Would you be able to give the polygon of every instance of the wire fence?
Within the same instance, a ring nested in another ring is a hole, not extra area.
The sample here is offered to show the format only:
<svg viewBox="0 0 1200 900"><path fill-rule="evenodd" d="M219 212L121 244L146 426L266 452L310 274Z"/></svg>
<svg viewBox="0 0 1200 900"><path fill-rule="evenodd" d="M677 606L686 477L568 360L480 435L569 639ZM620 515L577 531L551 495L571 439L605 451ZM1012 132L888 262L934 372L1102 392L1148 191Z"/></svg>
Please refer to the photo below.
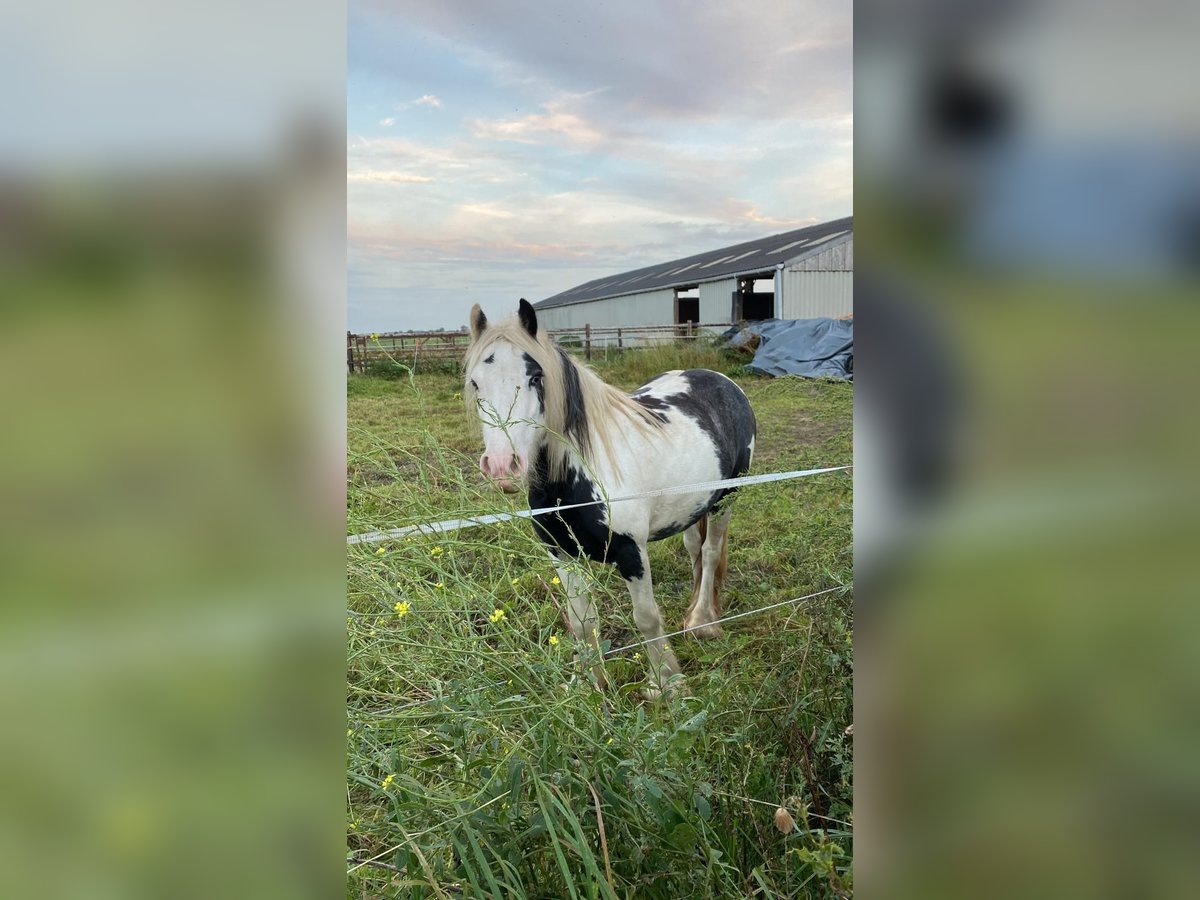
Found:
<svg viewBox="0 0 1200 900"><path fill-rule="evenodd" d="M401 528L347 536L348 545L374 543L418 532L431 534L551 513L565 509L634 500L671 493L697 492L764 483L774 483L827 473L852 470L853 466L836 466L815 469L763 474L680 486L633 495L550 508L532 509L432 522L415 523ZM833 599L852 590L851 582L763 606L726 615L712 623L688 627L602 651L602 659L610 659L656 642L665 642L699 629L721 625L827 597ZM731 800L777 809L776 824L783 820L791 833L800 831L798 821L814 817L829 823L823 827L830 834L849 835L850 823L816 813L787 799L775 802L717 791L713 791ZM503 688L508 682L502 678L462 690L445 693L380 710L357 710L358 720L384 721L419 708L453 704L481 691ZM388 848L366 857L351 855L346 858L347 874L364 867L380 868L402 876L408 875L407 869L383 860L397 848ZM459 883L443 883L441 888L455 894L464 893ZM413 837L406 835L406 844ZM831 830L830 825L841 827Z"/></svg>
<svg viewBox="0 0 1200 900"><path fill-rule="evenodd" d="M706 492L755 484L773 483L840 471L850 471L854 466L845 465L747 476L674 486L616 498L600 499L582 503L490 514L432 522L418 523L384 531L379 530L347 536L347 545L376 543L417 533L431 534L553 513L569 509L622 502L679 493ZM610 658L645 645L683 635L700 628L707 628L848 589L851 585L837 585L811 594L726 616L714 622L693 626L605 651L604 658ZM392 708L382 715L392 714L447 698L433 697ZM473 688L471 693L494 685ZM348 615L358 615L348 609Z"/></svg>
<svg viewBox="0 0 1200 900"><path fill-rule="evenodd" d="M837 592L844 593L852 588L852 584L838 585L813 593L723 617L714 622L690 627L671 632L652 638L645 639L617 648L604 651L603 658L608 659L651 643L668 640L701 628L707 628L788 606L797 604ZM477 686L466 690L414 701L387 709L366 714L373 719L387 718L407 710L440 702L447 702L463 698L467 695L491 688L505 686L507 682L503 679Z"/></svg>
<svg viewBox="0 0 1200 900"><path fill-rule="evenodd" d="M434 331L430 332L391 332L364 334L347 332L347 366L351 373L365 373L378 364L399 363L417 370L422 364L449 365L458 366L470 343L470 334L464 331ZM598 350L606 353L670 342L692 342L707 334L714 334L730 329L729 323L704 324L690 321L678 324L608 327L585 325L569 328L549 329L549 333L564 350L581 353L589 361Z"/></svg>
<svg viewBox="0 0 1200 900"><path fill-rule="evenodd" d="M500 512L439 521L418 523L387 530L377 530L347 536L347 545L377 543L404 537L415 533L432 534L452 531L521 518L529 518L579 508L685 493L707 493L730 488L781 481L852 469L849 465L741 476L713 481L678 485L615 498L602 498L586 502L506 512Z"/></svg>

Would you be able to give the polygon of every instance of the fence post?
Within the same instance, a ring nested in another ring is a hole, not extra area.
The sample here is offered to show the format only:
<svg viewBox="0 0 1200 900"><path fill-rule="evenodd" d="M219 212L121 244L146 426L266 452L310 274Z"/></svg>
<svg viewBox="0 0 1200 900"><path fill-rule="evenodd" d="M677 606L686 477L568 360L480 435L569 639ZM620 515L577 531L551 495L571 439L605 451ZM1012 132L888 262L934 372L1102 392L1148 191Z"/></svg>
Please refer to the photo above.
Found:
<svg viewBox="0 0 1200 900"><path fill-rule="evenodd" d="M347 360L348 368L350 373L354 373L354 354L352 338L352 333L347 330Z"/></svg>
<svg viewBox="0 0 1200 900"><path fill-rule="evenodd" d="M585 358L590 361L592 357L591 338L591 326L588 322L585 326Z"/></svg>
<svg viewBox="0 0 1200 900"><path fill-rule="evenodd" d="M689 319L687 322L687 331L686 335L689 340L693 338L693 321Z"/></svg>
<svg viewBox="0 0 1200 900"><path fill-rule="evenodd" d="M622 328L618 327L617 329L618 351L623 350L623 345Z"/></svg>

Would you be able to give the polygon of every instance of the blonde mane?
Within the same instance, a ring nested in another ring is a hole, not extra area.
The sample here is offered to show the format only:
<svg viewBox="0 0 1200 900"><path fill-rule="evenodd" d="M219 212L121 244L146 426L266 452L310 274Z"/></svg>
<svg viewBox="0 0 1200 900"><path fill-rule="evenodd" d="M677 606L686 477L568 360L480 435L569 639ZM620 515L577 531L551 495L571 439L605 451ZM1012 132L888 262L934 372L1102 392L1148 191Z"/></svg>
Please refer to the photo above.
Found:
<svg viewBox="0 0 1200 900"><path fill-rule="evenodd" d="M662 427L662 421L622 391L606 383L590 368L575 361L552 341L545 329L539 329L536 338L530 336L517 317L513 316L496 323L490 323L469 347L464 362L464 371L471 371L496 343L507 342L534 359L543 371L544 420L547 433L548 475L553 482L564 477L573 451L589 469L601 458L615 462L616 441L630 428L649 433ZM476 397L468 382L462 393L470 413L475 414ZM530 476L535 475L531 465Z"/></svg>

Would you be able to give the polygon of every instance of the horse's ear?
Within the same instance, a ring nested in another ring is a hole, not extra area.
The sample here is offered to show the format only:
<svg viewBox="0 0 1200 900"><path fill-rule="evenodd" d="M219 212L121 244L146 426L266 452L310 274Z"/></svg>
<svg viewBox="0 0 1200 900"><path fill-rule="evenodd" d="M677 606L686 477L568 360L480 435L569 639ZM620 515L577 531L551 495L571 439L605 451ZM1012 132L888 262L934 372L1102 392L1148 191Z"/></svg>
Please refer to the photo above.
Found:
<svg viewBox="0 0 1200 900"><path fill-rule="evenodd" d="M487 319L478 303L472 307L469 316L469 324L471 335L473 340L477 340L487 327Z"/></svg>
<svg viewBox="0 0 1200 900"><path fill-rule="evenodd" d="M537 337L537 319L535 311L532 305L525 299L521 298L519 302L519 308L518 313L520 321L522 325L531 337Z"/></svg>

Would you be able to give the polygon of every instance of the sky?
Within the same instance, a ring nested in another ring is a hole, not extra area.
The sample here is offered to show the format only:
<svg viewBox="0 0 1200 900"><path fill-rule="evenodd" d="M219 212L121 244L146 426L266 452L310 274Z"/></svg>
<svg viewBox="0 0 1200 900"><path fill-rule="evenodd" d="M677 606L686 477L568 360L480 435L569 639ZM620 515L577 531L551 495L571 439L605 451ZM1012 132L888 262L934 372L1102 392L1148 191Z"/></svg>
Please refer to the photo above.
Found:
<svg viewBox="0 0 1200 900"><path fill-rule="evenodd" d="M357 332L436 328L458 329L476 301L494 318L513 312L521 296L535 302L595 278L849 215L852 211L852 3L839 0L558 3L540 0L488 3L441 0L350 0L347 63L348 328Z"/></svg>

